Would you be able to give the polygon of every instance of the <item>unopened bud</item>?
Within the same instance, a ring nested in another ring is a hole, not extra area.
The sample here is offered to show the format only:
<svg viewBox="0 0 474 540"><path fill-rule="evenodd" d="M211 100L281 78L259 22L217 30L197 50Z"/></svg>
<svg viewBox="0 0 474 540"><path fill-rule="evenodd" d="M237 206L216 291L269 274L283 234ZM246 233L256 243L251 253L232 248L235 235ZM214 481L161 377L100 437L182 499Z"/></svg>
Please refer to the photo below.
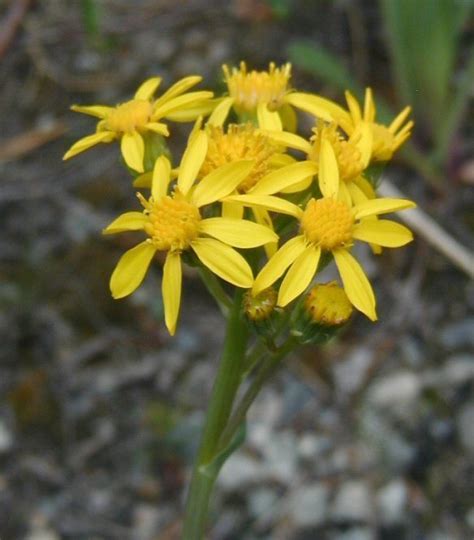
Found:
<svg viewBox="0 0 474 540"><path fill-rule="evenodd" d="M301 343L323 343L327 341L336 334L340 327L344 325L349 319L353 311L353 308L343 288L334 281L329 283L314 286L297 309L297 312L293 322L292 334L298 338Z"/></svg>
<svg viewBox="0 0 474 540"><path fill-rule="evenodd" d="M270 288L264 290L254 297L250 289L245 293L243 301L243 309L246 317L249 322L259 334L267 336L273 335L275 329L274 324L278 309L276 309L277 295L276 289Z"/></svg>

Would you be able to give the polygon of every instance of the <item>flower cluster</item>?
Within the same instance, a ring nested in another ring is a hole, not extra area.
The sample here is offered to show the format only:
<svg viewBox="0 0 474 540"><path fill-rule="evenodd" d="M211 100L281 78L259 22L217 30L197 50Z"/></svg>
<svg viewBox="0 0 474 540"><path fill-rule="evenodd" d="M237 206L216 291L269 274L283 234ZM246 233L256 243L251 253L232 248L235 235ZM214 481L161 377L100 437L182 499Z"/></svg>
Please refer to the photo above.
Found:
<svg viewBox="0 0 474 540"><path fill-rule="evenodd" d="M220 98L208 91L189 91L202 79L197 76L186 77L172 86L158 98L154 97L162 79L156 77L144 81L131 100L113 107L99 105L73 106L73 110L99 118L95 133L77 141L65 155L67 159L99 143L119 141L122 157L132 173L142 210L123 213L104 230L106 234L140 230L145 239L122 256L112 274L110 285L114 298L126 297L140 286L151 263L158 251L164 254L162 289L166 327L174 335L179 315L183 262L203 268L228 283L247 290L246 303L249 318L261 320L275 310L291 310L290 304L299 297L311 320L337 325L350 316L353 307L376 321L376 298L365 273L352 251L356 241L368 242L376 254L384 247L393 248L403 246L412 240L412 233L399 223L378 217L384 214L415 207L412 201L377 197L376 186L370 171L373 164L388 161L409 136L414 122L407 120L411 109L407 107L388 126L378 123L371 90L367 89L363 109L350 93L346 93L347 109L321 96L294 90L290 85L291 65L286 64L278 68L272 63L267 71L249 71L243 61L238 68L222 67L228 94ZM165 141L170 135L170 122L194 122L181 160L172 158ZM332 281L329 287L314 283L319 271L331 261L335 262L343 287ZM297 110L310 115L314 126L310 134L298 134Z"/></svg>

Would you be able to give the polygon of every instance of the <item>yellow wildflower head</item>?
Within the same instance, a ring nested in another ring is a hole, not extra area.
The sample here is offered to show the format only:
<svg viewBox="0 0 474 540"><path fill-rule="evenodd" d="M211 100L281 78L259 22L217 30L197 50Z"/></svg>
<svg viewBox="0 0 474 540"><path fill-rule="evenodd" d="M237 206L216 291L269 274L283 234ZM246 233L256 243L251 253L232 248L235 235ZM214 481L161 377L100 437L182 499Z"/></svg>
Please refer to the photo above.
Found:
<svg viewBox="0 0 474 540"><path fill-rule="evenodd" d="M395 151L410 137L412 129L414 125L413 121L406 121L411 111L411 107L405 107L388 126L376 122L376 108L371 89L366 88L363 111L355 98L350 92L346 91L345 95L349 110L350 117L349 128L344 128L350 134L359 128L364 125L368 126L371 132L372 138L372 153L371 158L375 161L387 161L392 158Z"/></svg>
<svg viewBox="0 0 474 540"><path fill-rule="evenodd" d="M358 178L365 168L367 164L367 160L360 148L362 133L356 133L349 139L345 139L338 130L338 126L334 123L321 123L313 129L313 135L310 141L312 146L307 158L319 163L321 148L321 142L324 138L331 144L336 158L341 180L347 182Z"/></svg>
<svg viewBox="0 0 474 540"><path fill-rule="evenodd" d="M352 306L343 288L338 285L336 280L325 284L318 284L311 289L304 301L304 307L305 311L313 323L319 324L325 326L338 326L344 324L350 317L353 311Z"/></svg>
<svg viewBox="0 0 474 540"><path fill-rule="evenodd" d="M246 192L271 170L270 160L276 152L276 145L266 136L249 123L242 125L231 124L225 132L222 127L214 126L208 126L207 130L209 141L207 154L201 169L200 175L205 176L217 168L225 164L244 159L251 159L254 163L253 169L237 190L241 192Z"/></svg>
<svg viewBox="0 0 474 540"><path fill-rule="evenodd" d="M161 136L169 136L167 125L158 121L163 118L170 120L181 121L193 120L203 114L207 114L212 110L210 99L214 94L206 91L186 92L200 81L202 77L196 76L190 76L182 79L173 85L162 95L158 99L154 99L154 95L161 82L159 77L150 78L139 87L132 99L114 107L99 105L84 106L76 105L71 107L74 111L90 115L99 119L95 133L78 140L66 153L63 159L68 159L100 143L106 143L119 139L124 160L129 167L138 172L144 172L145 143L143 137L147 132Z"/></svg>
<svg viewBox="0 0 474 540"><path fill-rule="evenodd" d="M287 63L282 66L277 68L273 62L269 64L269 71L248 71L245 62L240 62L240 68L230 68L226 65L223 66L224 77L228 88L229 95L234 101L234 106L237 111L255 112L259 104L265 104L270 111L274 111L281 107L284 102L284 98L288 91L289 80L291 76L291 64Z"/></svg>
<svg viewBox="0 0 474 540"><path fill-rule="evenodd" d="M196 130L191 136L181 162L175 188L171 189L171 164L165 156L159 157L154 165L150 197L146 200L141 194L137 194L143 207L143 212L129 212L120 216L103 231L108 234L131 230L144 231L148 238L125 253L120 260L111 277L110 286L114 298L122 298L132 293L141 283L157 250L166 252L162 289L165 311L165 322L171 334L175 332L180 306L182 272L181 265L181 253L186 250L192 250L199 261L217 275L235 286L249 288L253 281L253 273L247 261L233 248L253 248L277 241L277 235L267 227L241 219L236 227L236 220L219 217L203 218L200 209L233 192L249 173L253 165L253 161L243 160L225 164L207 175L196 185L197 176L206 155L208 143L207 136L202 130Z"/></svg>

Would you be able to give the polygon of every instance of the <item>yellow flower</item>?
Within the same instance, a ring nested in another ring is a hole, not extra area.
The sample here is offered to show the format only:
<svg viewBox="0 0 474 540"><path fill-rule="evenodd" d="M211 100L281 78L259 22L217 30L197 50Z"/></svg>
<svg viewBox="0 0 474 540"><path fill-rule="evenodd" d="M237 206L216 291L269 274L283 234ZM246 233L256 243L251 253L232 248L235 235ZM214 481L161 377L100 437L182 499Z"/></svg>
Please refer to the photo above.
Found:
<svg viewBox="0 0 474 540"><path fill-rule="evenodd" d="M309 292L304 301L304 310L312 322L318 324L325 326L339 326L347 322L352 313L353 308L343 288L341 288L335 280L328 283L315 285Z"/></svg>
<svg viewBox="0 0 474 540"><path fill-rule="evenodd" d="M66 153L63 159L68 159L100 143L108 143L120 138L122 155L128 166L138 172L144 172L143 163L145 148L143 136L146 132L152 132L164 136L169 136L167 125L158 121L163 118L176 121L188 121L196 119L200 115L209 113L211 109L210 100L213 94L207 91L185 92L200 81L202 77L196 76L189 76L178 81L156 100L152 97L162 81L159 77L150 78L141 85L136 92L133 99L114 107L99 105L83 106L75 105L70 108L74 111L87 114L100 119L96 128L96 132L77 141Z"/></svg>
<svg viewBox="0 0 474 540"><path fill-rule="evenodd" d="M222 126L232 107L240 117L256 117L261 128L281 131L284 124L293 132L296 126L296 118L293 107L306 111L312 102L310 94L293 91L289 85L291 74L291 64L287 63L278 68L271 62L267 71L248 71L245 62L241 62L239 68L223 66L224 77L229 93L229 97L222 99L210 116L209 123ZM332 116L327 107L313 106L312 111L316 107L318 111L318 116L328 121L332 121Z"/></svg>
<svg viewBox="0 0 474 540"><path fill-rule="evenodd" d="M156 252L163 251L167 253L163 272L162 291L165 313L165 323L171 335L175 332L180 306L182 272L181 267L181 252L191 249L203 265L223 279L238 287L249 288L253 282L252 270L246 260L234 248L253 248L277 240L276 234L266 227L249 221L217 217L205 218L201 212L203 207L212 203L232 192L247 176L254 165L252 161L243 160L221 166L194 184L207 152L207 138L204 132L198 131L191 138L180 165L176 188L171 191L171 164L163 155L155 162L151 190L151 197L147 200L139 194L139 198L144 208L144 212L129 212L120 216L103 231L110 234L131 230L142 230L148 235L147 239L125 253L119 261L111 277L110 285L113 298L122 298L132 293L141 283Z"/></svg>
<svg viewBox="0 0 474 540"><path fill-rule="evenodd" d="M347 295L352 304L372 320L376 320L375 299L371 286L362 268L350 252L354 241L359 240L385 247L399 247L411 241L412 235L409 229L393 221L380 219L376 221L364 218L414 207L414 202L401 199L381 199L367 200L354 206L332 197L324 197L320 199L310 199L304 210L284 200L284 211L298 218L300 234L285 243L268 262L256 277L252 290L254 295L270 286L288 270L279 290L278 305L285 306L304 291L314 277L322 252L332 253L337 266ZM256 196L246 202L250 205L260 205L265 208L276 209L275 197ZM248 196L240 196L241 201Z"/></svg>
<svg viewBox="0 0 474 540"><path fill-rule="evenodd" d="M390 124L388 127L375 121L376 115L376 109L371 89L367 88L365 94L364 108L363 113L359 104L353 95L347 90L345 94L350 114L350 123L344 128L349 135L362 126L366 125L370 127L372 134L372 153L371 158L375 161L388 161L393 155L396 150L410 137L412 128L415 124L411 120L405 123L411 111L409 106L405 107Z"/></svg>
<svg viewBox="0 0 474 540"><path fill-rule="evenodd" d="M363 126L353 132L349 139L344 138L339 131L336 123L327 123L321 122L313 130L313 136L309 141L295 134L283 131L266 131L267 135L276 143L288 148L299 150L307 154L308 159L317 165L319 186L321 193L326 197L337 196L349 204L352 202L356 203L363 199L375 197L375 193L369 181L364 178L363 173L368 164L372 148L372 136L370 130Z"/></svg>

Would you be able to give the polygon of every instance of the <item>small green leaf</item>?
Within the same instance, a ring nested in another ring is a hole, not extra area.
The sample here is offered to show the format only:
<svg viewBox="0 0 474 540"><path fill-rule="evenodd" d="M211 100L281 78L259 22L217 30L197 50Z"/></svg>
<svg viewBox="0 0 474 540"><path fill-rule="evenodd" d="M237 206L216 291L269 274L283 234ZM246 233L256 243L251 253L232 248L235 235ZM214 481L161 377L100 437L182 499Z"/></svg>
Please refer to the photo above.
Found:
<svg viewBox="0 0 474 540"><path fill-rule="evenodd" d="M242 445L246 437L246 425L245 421L236 432L229 444L223 449L207 464L199 466L199 472L204 475L210 478L216 478L221 468L230 455Z"/></svg>

